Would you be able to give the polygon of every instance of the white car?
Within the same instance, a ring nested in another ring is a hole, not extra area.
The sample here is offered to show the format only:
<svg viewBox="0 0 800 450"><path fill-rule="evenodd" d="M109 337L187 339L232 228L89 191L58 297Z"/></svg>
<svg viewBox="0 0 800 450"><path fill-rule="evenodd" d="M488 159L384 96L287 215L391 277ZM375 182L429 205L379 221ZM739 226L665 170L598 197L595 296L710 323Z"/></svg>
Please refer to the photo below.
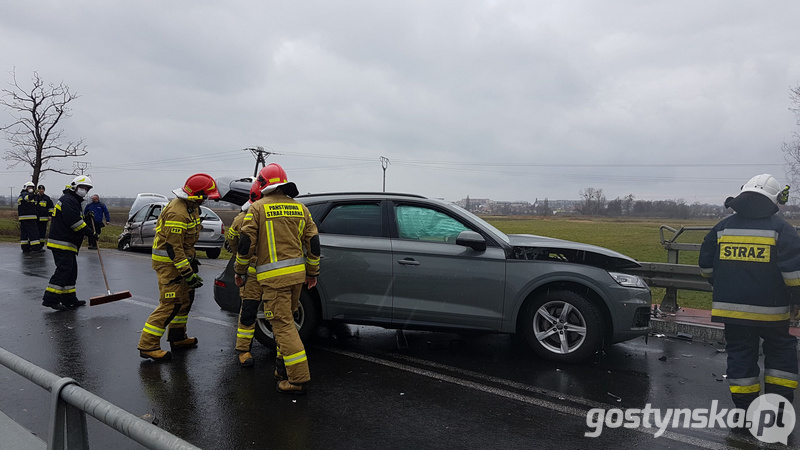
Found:
<svg viewBox="0 0 800 450"><path fill-rule="evenodd" d="M154 238L157 219L161 212L168 202L168 198L161 194L138 194L129 213L129 217L118 239L118 250L129 250L135 248L152 248ZM216 258L220 255L225 239L225 226L220 217L212 210L204 206L200 206L201 231L199 239L195 246L195 250L204 251L208 258Z"/></svg>

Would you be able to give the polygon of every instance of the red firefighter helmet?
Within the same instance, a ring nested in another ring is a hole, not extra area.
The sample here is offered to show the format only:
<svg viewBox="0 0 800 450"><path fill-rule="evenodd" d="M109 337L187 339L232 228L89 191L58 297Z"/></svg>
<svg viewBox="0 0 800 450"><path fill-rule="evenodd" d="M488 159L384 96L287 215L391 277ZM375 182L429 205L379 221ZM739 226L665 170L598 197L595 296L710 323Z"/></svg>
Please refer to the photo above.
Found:
<svg viewBox="0 0 800 450"><path fill-rule="evenodd" d="M261 187L261 193L264 195L268 194L275 190L276 188L281 187L284 194L293 198L297 196L299 192L296 186L293 182L289 182L285 170L278 164L272 163L261 169L256 180L256 181Z"/></svg>
<svg viewBox="0 0 800 450"><path fill-rule="evenodd" d="M261 192L262 186L258 179L255 179L252 184L249 195L249 199L250 203L252 203L258 200L263 196Z"/></svg>
<svg viewBox="0 0 800 450"><path fill-rule="evenodd" d="M212 199L217 200L221 198L214 179L209 175L202 173L192 175L188 178L183 188L174 189L173 193L179 198L195 201L202 201L206 199Z"/></svg>

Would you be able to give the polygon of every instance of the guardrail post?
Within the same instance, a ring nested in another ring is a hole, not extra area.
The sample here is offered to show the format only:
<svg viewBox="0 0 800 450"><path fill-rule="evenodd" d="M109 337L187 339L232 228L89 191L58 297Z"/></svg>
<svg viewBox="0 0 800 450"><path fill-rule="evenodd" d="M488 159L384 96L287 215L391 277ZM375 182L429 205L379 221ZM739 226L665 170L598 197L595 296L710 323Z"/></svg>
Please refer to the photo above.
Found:
<svg viewBox="0 0 800 450"><path fill-rule="evenodd" d="M82 410L71 405L62 399L61 394L63 388L71 384L78 385L76 381L70 378L60 378L51 385L51 394L53 401L51 410L52 414L48 450L89 450L88 437L88 433L85 414Z"/></svg>
<svg viewBox="0 0 800 450"><path fill-rule="evenodd" d="M679 307L677 303L677 287L667 287L665 294L660 306L661 311L667 313L674 313L678 311ZM679 250L675 249L668 249L667 262L673 264L678 264L679 258Z"/></svg>

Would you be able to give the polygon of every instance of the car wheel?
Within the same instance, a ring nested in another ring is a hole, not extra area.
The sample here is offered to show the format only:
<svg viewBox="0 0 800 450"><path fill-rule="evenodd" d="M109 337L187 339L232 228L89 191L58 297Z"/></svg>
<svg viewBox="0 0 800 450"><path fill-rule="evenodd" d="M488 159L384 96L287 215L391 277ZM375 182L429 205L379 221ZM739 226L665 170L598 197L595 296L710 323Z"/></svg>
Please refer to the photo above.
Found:
<svg viewBox="0 0 800 450"><path fill-rule="evenodd" d="M122 251L126 251L131 249L130 242L132 237L128 236L124 236L118 243L118 249Z"/></svg>
<svg viewBox="0 0 800 450"><path fill-rule="evenodd" d="M221 252L221 249L217 248L213 249L209 249L205 251L207 257L211 259L215 259L219 257Z"/></svg>
<svg viewBox="0 0 800 450"><path fill-rule="evenodd" d="M575 363L588 358L599 350L603 342L604 327L601 314L593 304L583 296L572 291L556 290L536 297L526 305L522 314L521 330L526 342L537 354L546 359L558 362Z"/></svg>
<svg viewBox="0 0 800 450"><path fill-rule="evenodd" d="M298 310L294 314L295 325L304 344L310 343L315 334L320 321L318 309L312 295L304 288L301 293ZM267 348L274 349L276 345L273 332L269 321L264 317L263 306L259 306L259 311L255 329L255 336L256 340Z"/></svg>

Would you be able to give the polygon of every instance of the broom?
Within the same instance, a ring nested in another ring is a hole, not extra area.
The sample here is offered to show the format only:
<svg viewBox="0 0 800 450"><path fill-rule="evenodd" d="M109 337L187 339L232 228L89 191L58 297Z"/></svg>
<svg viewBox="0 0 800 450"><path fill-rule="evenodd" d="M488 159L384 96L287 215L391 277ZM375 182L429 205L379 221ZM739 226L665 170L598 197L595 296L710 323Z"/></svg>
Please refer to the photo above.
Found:
<svg viewBox="0 0 800 450"><path fill-rule="evenodd" d="M98 296L90 298L90 306L98 305L132 297L132 294L128 291L123 291L116 293L111 292L106 274L104 268L102 257L100 252L99 245L95 245L100 263L103 276L107 290L107 295ZM96 233L94 222L93 218L91 219L93 231Z"/></svg>

